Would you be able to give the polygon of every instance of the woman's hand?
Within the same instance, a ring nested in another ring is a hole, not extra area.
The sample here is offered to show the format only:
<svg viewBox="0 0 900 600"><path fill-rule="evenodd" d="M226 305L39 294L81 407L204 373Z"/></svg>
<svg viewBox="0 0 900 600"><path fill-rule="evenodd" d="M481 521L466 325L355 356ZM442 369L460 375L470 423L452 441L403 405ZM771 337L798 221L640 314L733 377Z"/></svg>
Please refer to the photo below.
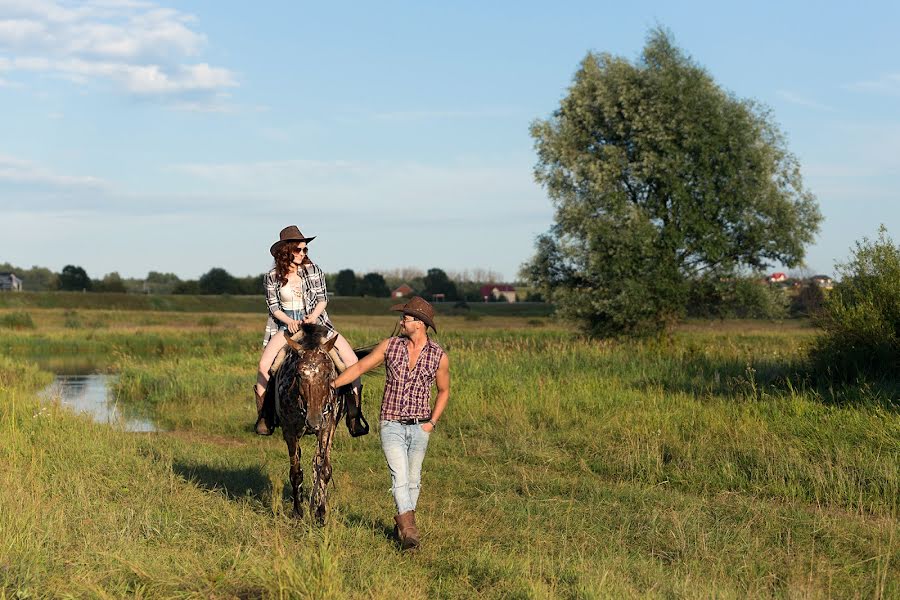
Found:
<svg viewBox="0 0 900 600"><path fill-rule="evenodd" d="M317 322L317 318L312 315L308 315L303 318L302 323L309 324L314 324Z"/></svg>
<svg viewBox="0 0 900 600"><path fill-rule="evenodd" d="M288 330L291 334L296 333L299 329L302 322L298 320L290 319L287 324Z"/></svg>

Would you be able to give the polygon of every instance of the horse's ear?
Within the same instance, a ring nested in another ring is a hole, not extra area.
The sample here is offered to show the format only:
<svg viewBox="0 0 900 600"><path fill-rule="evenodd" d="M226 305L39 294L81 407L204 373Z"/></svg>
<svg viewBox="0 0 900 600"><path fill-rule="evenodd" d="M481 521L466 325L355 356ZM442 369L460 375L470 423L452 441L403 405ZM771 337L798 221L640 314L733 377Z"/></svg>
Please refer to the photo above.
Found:
<svg viewBox="0 0 900 600"><path fill-rule="evenodd" d="M325 352L329 352L333 349L336 342L338 336L336 335L329 340L323 340L321 343Z"/></svg>
<svg viewBox="0 0 900 600"><path fill-rule="evenodd" d="M284 336L286 344L290 347L295 351L300 352L301 348L300 344L291 337L289 337L286 331Z"/></svg>

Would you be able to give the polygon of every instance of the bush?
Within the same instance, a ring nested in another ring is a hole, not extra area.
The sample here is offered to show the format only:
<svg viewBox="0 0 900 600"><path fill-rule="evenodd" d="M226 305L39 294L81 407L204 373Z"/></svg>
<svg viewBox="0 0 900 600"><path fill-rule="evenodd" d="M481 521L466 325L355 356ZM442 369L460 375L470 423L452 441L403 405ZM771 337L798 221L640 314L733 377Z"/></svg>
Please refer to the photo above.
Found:
<svg viewBox="0 0 900 600"><path fill-rule="evenodd" d="M29 312L21 311L16 311L0 316L0 326L10 329L15 329L19 330L24 329L34 329L35 325Z"/></svg>
<svg viewBox="0 0 900 600"><path fill-rule="evenodd" d="M82 327L82 322L79 314L74 310L67 310L64 314L64 327L73 329L77 329Z"/></svg>
<svg viewBox="0 0 900 600"><path fill-rule="evenodd" d="M796 316L819 317L823 309L825 300L825 291L816 284L812 283L803 286L792 302L791 309L791 314Z"/></svg>
<svg viewBox="0 0 900 600"><path fill-rule="evenodd" d="M900 365L900 248L888 237L886 229L882 225L877 241L872 242L866 238L857 243L848 262L837 267L841 280L825 299L823 310L816 322L825 330L812 348L811 357L815 370L837 380L854 381L868 377L896 379Z"/></svg>
<svg viewBox="0 0 900 600"><path fill-rule="evenodd" d="M788 314L788 300L785 291L778 287L765 284L761 275L755 276L718 279L709 278L693 281L690 287L687 316L702 318L737 318L774 320L785 318Z"/></svg>

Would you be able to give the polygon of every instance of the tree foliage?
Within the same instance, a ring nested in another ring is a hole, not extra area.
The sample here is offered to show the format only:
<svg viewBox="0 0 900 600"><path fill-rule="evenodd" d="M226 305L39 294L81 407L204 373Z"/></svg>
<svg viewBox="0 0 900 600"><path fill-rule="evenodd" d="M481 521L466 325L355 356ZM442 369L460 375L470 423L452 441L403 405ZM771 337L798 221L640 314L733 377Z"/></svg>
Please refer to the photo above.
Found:
<svg viewBox="0 0 900 600"><path fill-rule="evenodd" d="M228 271L222 268L212 268L198 280L199 293L212 295L225 294L231 294L235 295L241 293L241 286L237 279L228 273Z"/></svg>
<svg viewBox="0 0 900 600"><path fill-rule="evenodd" d="M448 301L457 299L457 291L455 283L451 281L445 271L439 268L430 268L424 278L422 294L427 298L431 298L436 294L443 294Z"/></svg>
<svg viewBox="0 0 900 600"><path fill-rule="evenodd" d="M127 289L124 281L119 274L120 273L114 271L106 275L99 281L94 282L92 291L97 292L103 292L126 293Z"/></svg>
<svg viewBox="0 0 900 600"><path fill-rule="evenodd" d="M90 291L92 288L92 282L84 269L80 266L66 265L58 276L59 286L59 290L72 291Z"/></svg>
<svg viewBox="0 0 900 600"><path fill-rule="evenodd" d="M390 297L390 291L383 276L379 273L371 272L365 275L358 283L358 292L360 296L386 297Z"/></svg>
<svg viewBox="0 0 900 600"><path fill-rule="evenodd" d="M888 235L886 228L882 225L876 242L865 239L857 243L848 262L837 266L841 279L826 297L817 321L824 331L813 348L812 358L819 371L826 373L832 378L853 381L862 376L900 379L900 285L900 246L895 245Z"/></svg>
<svg viewBox="0 0 900 600"><path fill-rule="evenodd" d="M0 272L9 272L13 273L22 280L23 290L28 291L44 291L57 290L59 287L58 275L49 269L44 267L33 266L29 269L23 269L15 266L9 263L0 263Z"/></svg>
<svg viewBox="0 0 900 600"><path fill-rule="evenodd" d="M345 269L338 272L334 285L336 294L340 296L355 296L357 293L357 277L352 269Z"/></svg>
<svg viewBox="0 0 900 600"><path fill-rule="evenodd" d="M748 276L722 278L704 277L690 282L686 314L691 317L704 318L730 318L778 320L789 316L790 299L784 288L768 284L762 274L758 273Z"/></svg>
<svg viewBox="0 0 900 600"><path fill-rule="evenodd" d="M593 335L645 334L659 331L683 314L692 278L730 275L742 268L761 269L776 261L792 267L802 260L805 245L812 241L821 218L813 195L803 186L798 163L768 111L753 101L739 99L721 89L707 72L675 46L668 32L653 30L638 62L606 54L589 53L578 68L568 93L550 119L536 121L531 128L538 156L535 177L546 189L556 208L555 222L550 231L538 239L536 256L523 269L523 275L558 306L561 314L575 320Z"/></svg>

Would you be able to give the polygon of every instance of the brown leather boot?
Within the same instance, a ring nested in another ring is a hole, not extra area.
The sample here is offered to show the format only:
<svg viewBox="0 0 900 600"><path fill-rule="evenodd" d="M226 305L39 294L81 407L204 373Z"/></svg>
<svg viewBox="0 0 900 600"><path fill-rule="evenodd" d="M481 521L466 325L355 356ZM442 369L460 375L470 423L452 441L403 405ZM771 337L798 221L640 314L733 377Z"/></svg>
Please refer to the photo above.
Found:
<svg viewBox="0 0 900 600"><path fill-rule="evenodd" d="M255 430L256 434L266 436L272 435L274 428L268 424L263 413L263 409L265 397L265 393L261 394L257 391L257 386L254 384L253 391L255 398L258 417L255 426Z"/></svg>
<svg viewBox="0 0 900 600"><path fill-rule="evenodd" d="M365 435L369 432L369 425L362 414L362 384L357 388L352 388L345 394L346 408L346 424L349 432L352 437L357 437Z"/></svg>
<svg viewBox="0 0 900 600"><path fill-rule="evenodd" d="M415 521L415 511L408 511L394 517L399 533L400 542L402 550L414 550L418 548L420 544L419 533Z"/></svg>

